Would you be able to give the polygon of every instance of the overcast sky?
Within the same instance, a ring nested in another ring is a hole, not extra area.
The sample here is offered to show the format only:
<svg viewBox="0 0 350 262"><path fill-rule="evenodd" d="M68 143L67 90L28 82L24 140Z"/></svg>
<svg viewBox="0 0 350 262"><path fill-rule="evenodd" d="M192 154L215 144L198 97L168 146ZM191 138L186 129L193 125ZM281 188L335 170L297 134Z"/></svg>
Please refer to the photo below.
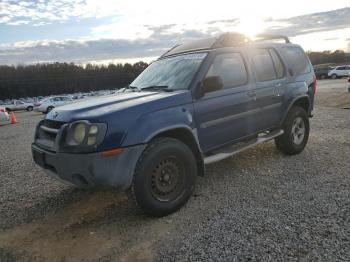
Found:
<svg viewBox="0 0 350 262"><path fill-rule="evenodd" d="M241 1L225 0L208 1L180 0L175 1L157 0L35 0L31 1L19 0L0 0L0 64L11 64L61 61L82 63L91 62L101 63L116 62L132 62L141 60L150 61L175 44L188 40L206 37L229 31L236 31L252 35L259 33L270 33L287 34L294 42L303 46L305 50L331 50L342 49L349 52L350 32L350 0L331 1L317 0L296 0L292 1L274 0Z"/></svg>

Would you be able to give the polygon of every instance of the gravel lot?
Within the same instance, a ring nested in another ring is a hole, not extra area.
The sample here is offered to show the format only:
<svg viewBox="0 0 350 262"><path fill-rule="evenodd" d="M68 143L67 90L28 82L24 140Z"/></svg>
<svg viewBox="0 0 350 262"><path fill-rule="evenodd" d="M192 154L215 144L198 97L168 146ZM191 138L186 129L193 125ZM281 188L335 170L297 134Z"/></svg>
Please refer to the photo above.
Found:
<svg viewBox="0 0 350 262"><path fill-rule="evenodd" d="M32 112L17 113L18 125L0 125L0 261L193 261L277 260L282 261L350 261L350 110L341 108L350 108L350 95L346 90L346 80L319 80L315 114L311 121L311 132L308 146L299 156L283 156L276 150L273 142L269 142L218 163L208 166L206 177L198 179L198 186L194 195L187 205L178 212L165 218L153 219L143 216L125 193L99 190L80 191L47 177L32 161L30 150L35 125L44 115Z"/></svg>

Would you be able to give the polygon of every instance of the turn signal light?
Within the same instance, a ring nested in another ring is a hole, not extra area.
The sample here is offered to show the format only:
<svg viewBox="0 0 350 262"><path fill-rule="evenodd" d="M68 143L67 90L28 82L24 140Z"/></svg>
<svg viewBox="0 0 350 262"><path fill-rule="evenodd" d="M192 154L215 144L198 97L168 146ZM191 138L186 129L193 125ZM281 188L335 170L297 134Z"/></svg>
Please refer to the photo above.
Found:
<svg viewBox="0 0 350 262"><path fill-rule="evenodd" d="M102 156L107 157L118 155L122 153L123 152L123 148L116 148L114 149L113 149L102 152Z"/></svg>

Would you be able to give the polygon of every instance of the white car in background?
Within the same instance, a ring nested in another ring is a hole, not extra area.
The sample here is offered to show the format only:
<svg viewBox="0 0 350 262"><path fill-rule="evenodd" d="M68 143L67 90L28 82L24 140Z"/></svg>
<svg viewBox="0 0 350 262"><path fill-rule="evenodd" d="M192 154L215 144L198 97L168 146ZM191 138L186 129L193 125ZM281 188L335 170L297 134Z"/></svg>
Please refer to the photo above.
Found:
<svg viewBox="0 0 350 262"><path fill-rule="evenodd" d="M8 122L9 120L9 115L5 107L0 106L0 125L4 123L4 122Z"/></svg>
<svg viewBox="0 0 350 262"><path fill-rule="evenodd" d="M336 79L340 77L347 77L350 72L350 65L344 65L342 66L338 66L332 69L328 72L328 76L333 79Z"/></svg>
<svg viewBox="0 0 350 262"><path fill-rule="evenodd" d="M42 113L46 114L52 110L53 108L61 106L72 102L72 100L70 97L66 96L56 96L52 97L49 97L42 100L34 104L34 110L38 112L42 112Z"/></svg>
<svg viewBox="0 0 350 262"><path fill-rule="evenodd" d="M6 108L7 111L12 111L23 110L32 111L34 106L33 103L29 103L18 100L14 100L10 102L10 103L2 105L2 106Z"/></svg>

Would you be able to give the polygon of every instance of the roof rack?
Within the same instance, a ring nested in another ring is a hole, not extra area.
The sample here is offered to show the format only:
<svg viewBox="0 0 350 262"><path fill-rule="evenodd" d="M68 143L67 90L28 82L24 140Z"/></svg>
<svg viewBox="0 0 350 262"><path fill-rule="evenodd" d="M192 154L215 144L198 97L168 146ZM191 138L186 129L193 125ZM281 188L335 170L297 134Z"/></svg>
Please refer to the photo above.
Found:
<svg viewBox="0 0 350 262"><path fill-rule="evenodd" d="M163 54L160 58L167 56L189 52L193 52L213 49L215 48L232 47L246 44L254 42L251 39L244 35L239 33L225 33L217 37L213 37L205 39L196 40L181 44L176 45ZM257 39L255 41L273 40L278 39L283 39L287 43L291 43L287 36L277 35L259 34L261 35L257 35Z"/></svg>
<svg viewBox="0 0 350 262"><path fill-rule="evenodd" d="M285 41L285 43L291 43L288 37L286 36L281 35L265 34L260 34L255 37L258 38L254 41L259 41L272 40L276 40L281 39Z"/></svg>
<svg viewBox="0 0 350 262"><path fill-rule="evenodd" d="M217 37L213 37L205 39L196 40L182 44L176 45L162 55L161 58L166 56L170 56L176 54L184 53L190 51L198 51L211 49L215 48L226 47L230 47L248 43L252 41L244 35L239 33L226 33Z"/></svg>

